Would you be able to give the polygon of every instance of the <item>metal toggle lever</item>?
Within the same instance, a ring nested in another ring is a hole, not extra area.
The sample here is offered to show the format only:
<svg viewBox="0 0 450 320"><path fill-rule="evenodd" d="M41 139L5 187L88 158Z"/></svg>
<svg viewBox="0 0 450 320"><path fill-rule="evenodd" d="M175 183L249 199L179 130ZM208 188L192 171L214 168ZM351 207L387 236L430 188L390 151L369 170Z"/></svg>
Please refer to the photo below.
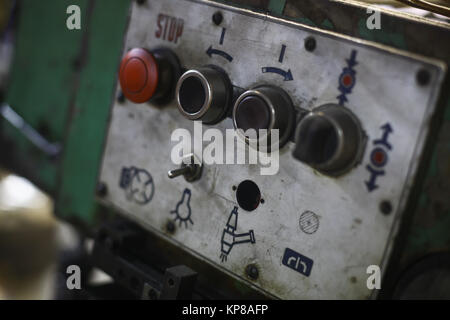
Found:
<svg viewBox="0 0 450 320"><path fill-rule="evenodd" d="M202 166L201 164L197 164L195 160L195 156L192 154L190 154L184 157L183 158L183 163L182 163L180 168L175 169L168 171L168 177L171 179L175 178L179 176L183 175L186 180L186 181L191 182L195 181L199 179L200 179L202 171Z"/></svg>

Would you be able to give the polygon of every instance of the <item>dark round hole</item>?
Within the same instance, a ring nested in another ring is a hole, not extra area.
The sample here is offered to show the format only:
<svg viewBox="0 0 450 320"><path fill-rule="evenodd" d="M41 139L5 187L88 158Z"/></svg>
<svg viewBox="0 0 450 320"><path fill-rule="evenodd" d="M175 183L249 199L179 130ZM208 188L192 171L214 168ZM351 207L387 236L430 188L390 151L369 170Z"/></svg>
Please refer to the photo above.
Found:
<svg viewBox="0 0 450 320"><path fill-rule="evenodd" d="M223 16L221 12L217 12L213 14L212 19L212 20L215 25L219 25L221 24L223 20Z"/></svg>
<svg viewBox="0 0 450 320"><path fill-rule="evenodd" d="M338 135L334 126L330 121L322 117L315 117L308 120L304 123L299 135L298 140L300 144L299 153L302 161L313 164L322 164L330 160L336 152L338 145Z"/></svg>
<svg viewBox="0 0 450 320"><path fill-rule="evenodd" d="M314 51L316 47L316 42L315 38L311 37L309 37L305 39L304 45L306 50L310 52Z"/></svg>
<svg viewBox="0 0 450 320"><path fill-rule="evenodd" d="M245 180L238 185L236 193L237 201L240 207L247 211L251 211L255 210L258 206L260 202L261 198L261 193L259 187L253 181L249 180Z"/></svg>
<svg viewBox="0 0 450 320"><path fill-rule="evenodd" d="M270 115L269 108L266 103L263 99L257 96L248 96L243 99L239 104L236 109L235 117L237 128L241 129L245 131L249 129L253 129L257 130L262 129L268 129L270 122Z"/></svg>
<svg viewBox="0 0 450 320"><path fill-rule="evenodd" d="M380 204L380 210L383 214L387 215L391 213L393 208L391 202L387 201L382 201Z"/></svg>
<svg viewBox="0 0 450 320"><path fill-rule="evenodd" d="M174 280L171 278L169 278L168 281L168 285L171 287L173 287L175 284Z"/></svg>
<svg viewBox="0 0 450 320"><path fill-rule="evenodd" d="M199 111L202 107L204 103L206 98L205 89L201 81L196 77L191 76L184 79L180 87L179 92L179 98L180 104L184 111L190 114L194 114Z"/></svg>
<svg viewBox="0 0 450 320"><path fill-rule="evenodd" d="M427 85L430 81L431 77L429 72L427 70L423 69L419 70L416 76L416 79L419 85L423 86Z"/></svg>

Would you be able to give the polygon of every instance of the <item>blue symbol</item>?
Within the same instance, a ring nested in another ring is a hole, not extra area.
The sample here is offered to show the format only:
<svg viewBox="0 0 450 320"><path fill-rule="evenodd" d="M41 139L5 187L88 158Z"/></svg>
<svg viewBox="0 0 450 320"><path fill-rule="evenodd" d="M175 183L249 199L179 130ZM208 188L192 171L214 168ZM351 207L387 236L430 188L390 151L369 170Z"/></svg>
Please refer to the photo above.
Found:
<svg viewBox="0 0 450 320"><path fill-rule="evenodd" d="M226 32L226 28L222 28L222 31L220 41L220 45L223 45L225 34Z"/></svg>
<svg viewBox="0 0 450 320"><path fill-rule="evenodd" d="M374 149L371 151L370 158L370 163L366 167L370 174L369 180L365 181L366 186L369 192L371 192L379 187L376 183L379 176L384 176L386 172L382 169L387 165L389 159L388 155L388 151L392 150L392 145L388 141L389 136L393 131L392 127L389 122L380 127L383 133L381 138L373 140Z"/></svg>
<svg viewBox="0 0 450 320"><path fill-rule="evenodd" d="M388 141L388 139L389 135L394 131L389 123L387 123L380 128L383 130L383 134L381 139L374 140L373 143L376 145L382 145L391 150L392 148L391 144Z"/></svg>
<svg viewBox="0 0 450 320"><path fill-rule="evenodd" d="M129 201L133 201L139 204L143 205L149 203L152 199L154 192L154 184L153 179L149 172L144 169L140 169L135 167L128 167L130 168L123 167L119 184L120 188L124 189L126 196Z"/></svg>
<svg viewBox="0 0 450 320"><path fill-rule="evenodd" d="M218 55L222 57L232 63L233 57L229 55L229 54L224 51L216 49L213 49L211 45L206 52L206 54L210 57L212 57L212 55Z"/></svg>
<svg viewBox="0 0 450 320"><path fill-rule="evenodd" d="M313 260L300 254L293 250L292 249L286 248L283 256L282 263L284 265L308 277L310 276L313 264Z"/></svg>
<svg viewBox="0 0 450 320"><path fill-rule="evenodd" d="M292 81L293 79L293 77L290 69L287 70L289 71L285 71L279 68L273 67L263 67L262 69L262 73L275 73L280 75L284 77L284 81Z"/></svg>
<svg viewBox="0 0 450 320"><path fill-rule="evenodd" d="M282 63L283 63L284 57L285 55L286 45L283 44L281 50L279 58L279 62Z"/></svg>
<svg viewBox="0 0 450 320"><path fill-rule="evenodd" d="M174 214L175 214L174 222L179 221L179 222L180 227L184 222L186 229L189 221L192 225L193 223L191 216L192 212L190 204L191 196L191 192L190 190L186 188L183 193L182 196L181 200L177 203L176 208L169 213Z"/></svg>
<svg viewBox="0 0 450 320"><path fill-rule="evenodd" d="M373 168L369 165L367 165L366 168L370 173L370 177L368 181L365 181L365 183L369 192L371 192L379 187L376 183L377 178L378 176L382 176L386 173L385 172L384 170L377 170Z"/></svg>
<svg viewBox="0 0 450 320"><path fill-rule="evenodd" d="M385 166L388 160L388 156L386 151L383 149L379 147L377 147L373 149L370 156L371 163L376 167L380 168Z"/></svg>
<svg viewBox="0 0 450 320"><path fill-rule="evenodd" d="M339 101L339 105L344 105L348 100L346 96L352 92L352 90L356 83L356 71L354 68L358 63L356 60L357 50L352 50L350 59L347 59L347 67L344 68L339 78L339 85L338 90L342 93L337 97Z"/></svg>
<svg viewBox="0 0 450 320"><path fill-rule="evenodd" d="M230 253L234 245L246 243L250 243L255 244L255 239L253 230L249 230L249 232L245 233L239 233L241 234L236 233L238 221L238 207L235 206L232 211L228 219L227 224L222 234L221 243L221 253L220 257L222 262L226 261L228 256Z"/></svg>

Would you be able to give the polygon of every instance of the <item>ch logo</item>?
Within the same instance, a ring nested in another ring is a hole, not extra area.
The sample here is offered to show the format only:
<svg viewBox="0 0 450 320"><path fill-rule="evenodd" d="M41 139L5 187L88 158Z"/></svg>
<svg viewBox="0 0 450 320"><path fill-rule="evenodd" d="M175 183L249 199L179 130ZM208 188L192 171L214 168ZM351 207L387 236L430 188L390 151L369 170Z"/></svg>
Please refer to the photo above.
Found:
<svg viewBox="0 0 450 320"><path fill-rule="evenodd" d="M284 265L308 277L311 273L312 268L313 264L313 260L298 253L291 249L287 248L286 248L283 256L282 263Z"/></svg>

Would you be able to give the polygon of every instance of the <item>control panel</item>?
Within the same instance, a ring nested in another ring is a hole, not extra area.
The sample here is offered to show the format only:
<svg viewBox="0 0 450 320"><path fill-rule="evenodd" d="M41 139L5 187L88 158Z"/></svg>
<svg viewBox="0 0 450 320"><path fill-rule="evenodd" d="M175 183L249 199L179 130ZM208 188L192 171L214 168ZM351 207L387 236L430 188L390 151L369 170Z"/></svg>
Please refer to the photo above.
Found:
<svg viewBox="0 0 450 320"><path fill-rule="evenodd" d="M145 228L269 297L287 299L360 299L373 297L377 293L367 286L368 272L374 265L383 273L413 184L446 69L442 62L317 29L294 22L206 0L150 0L142 3L133 2L118 75L117 96L112 107L110 123L99 180L107 186L108 192L102 201Z"/></svg>

